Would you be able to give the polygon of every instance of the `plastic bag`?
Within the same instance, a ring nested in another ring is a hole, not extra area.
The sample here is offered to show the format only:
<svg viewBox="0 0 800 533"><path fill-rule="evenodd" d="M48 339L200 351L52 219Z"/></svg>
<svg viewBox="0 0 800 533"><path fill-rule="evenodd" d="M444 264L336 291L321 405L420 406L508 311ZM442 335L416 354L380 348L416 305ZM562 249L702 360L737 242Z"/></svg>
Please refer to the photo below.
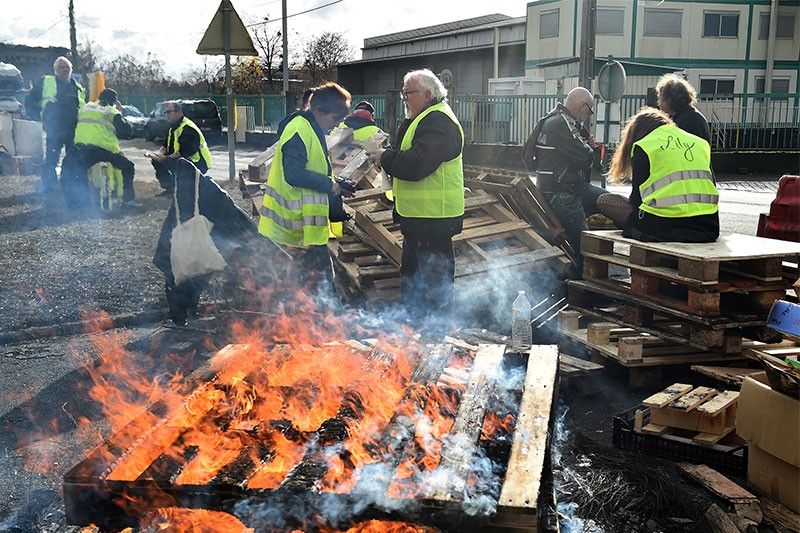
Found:
<svg viewBox="0 0 800 533"><path fill-rule="evenodd" d="M200 172L196 170L195 179L195 189L194 212L193 217L182 223L180 217L177 196L177 181L176 179L174 199L176 212L177 223L171 234L171 253L170 258L172 271L176 286L188 279L221 270L225 269L226 263L213 241L210 234L214 224L204 216L199 214L199 180Z"/></svg>

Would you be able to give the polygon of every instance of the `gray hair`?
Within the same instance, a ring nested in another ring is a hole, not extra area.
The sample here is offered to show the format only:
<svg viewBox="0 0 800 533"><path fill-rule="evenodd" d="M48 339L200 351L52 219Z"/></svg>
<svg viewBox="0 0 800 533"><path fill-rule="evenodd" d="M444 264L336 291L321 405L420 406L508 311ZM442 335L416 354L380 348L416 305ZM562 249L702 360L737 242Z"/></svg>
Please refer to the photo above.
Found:
<svg viewBox="0 0 800 533"><path fill-rule="evenodd" d="M65 63L69 65L70 69L72 69L73 65L71 61L67 58L63 56L58 56L55 60L53 64L54 71L60 63Z"/></svg>
<svg viewBox="0 0 800 533"><path fill-rule="evenodd" d="M404 75L404 84L412 79L416 79L421 90L430 91L433 99L438 101L443 100L447 97L448 92L437 76L430 69L421 69L419 70L411 71Z"/></svg>

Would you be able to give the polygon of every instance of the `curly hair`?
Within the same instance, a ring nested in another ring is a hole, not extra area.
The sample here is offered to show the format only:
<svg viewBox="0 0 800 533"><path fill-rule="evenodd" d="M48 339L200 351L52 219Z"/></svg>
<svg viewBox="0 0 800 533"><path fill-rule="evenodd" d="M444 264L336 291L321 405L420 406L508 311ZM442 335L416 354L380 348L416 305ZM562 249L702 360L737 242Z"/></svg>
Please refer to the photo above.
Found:
<svg viewBox="0 0 800 533"><path fill-rule="evenodd" d="M620 182L631 175L633 144L645 137L660 126L674 124L667 114L657 109L649 107L644 107L635 115L628 120L622 132L620 141L614 153L609 173L610 181Z"/></svg>
<svg viewBox="0 0 800 533"><path fill-rule="evenodd" d="M697 93L691 84L682 77L673 73L662 76L657 83L656 88L657 93L660 99L666 103L672 113L678 113L697 103Z"/></svg>

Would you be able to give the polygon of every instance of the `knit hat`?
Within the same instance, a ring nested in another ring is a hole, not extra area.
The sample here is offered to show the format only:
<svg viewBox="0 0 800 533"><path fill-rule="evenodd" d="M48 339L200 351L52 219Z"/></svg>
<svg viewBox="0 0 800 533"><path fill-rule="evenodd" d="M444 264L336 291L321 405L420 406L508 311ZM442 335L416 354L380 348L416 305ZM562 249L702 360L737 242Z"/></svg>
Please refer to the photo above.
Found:
<svg viewBox="0 0 800 533"><path fill-rule="evenodd" d="M354 109L358 110L359 109L363 109L367 111L372 114L374 114L375 110L373 106L370 102L366 101L362 101L356 104Z"/></svg>
<svg viewBox="0 0 800 533"><path fill-rule="evenodd" d="M98 97L100 104L107 105L111 105L115 104L118 100L118 95L116 91L112 89L107 88L100 93Z"/></svg>

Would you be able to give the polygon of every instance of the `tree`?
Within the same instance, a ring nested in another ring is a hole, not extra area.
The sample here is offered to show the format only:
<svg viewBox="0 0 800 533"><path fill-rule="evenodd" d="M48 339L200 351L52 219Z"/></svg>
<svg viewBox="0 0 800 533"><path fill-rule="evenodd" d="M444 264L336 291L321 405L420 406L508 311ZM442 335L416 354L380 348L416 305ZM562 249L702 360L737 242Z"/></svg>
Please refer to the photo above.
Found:
<svg viewBox="0 0 800 533"><path fill-rule="evenodd" d="M171 81L165 76L163 63L149 52L145 59L141 60L129 54L119 56L103 64L102 69L105 74L107 85L113 87L119 91L130 93L137 91L148 91L168 85Z"/></svg>
<svg viewBox="0 0 800 533"><path fill-rule="evenodd" d="M77 46L78 55L81 59L81 64L86 74L99 70L99 60L96 52L91 45L91 41L87 41Z"/></svg>
<svg viewBox="0 0 800 533"><path fill-rule="evenodd" d="M266 27L266 19L264 24L259 24L251 27L251 32L258 50L262 68L265 74L268 89L272 90L275 76L282 62L282 35L280 31L269 31Z"/></svg>
<svg viewBox="0 0 800 533"><path fill-rule="evenodd" d="M189 70L184 77L184 81L201 92L210 93L215 92L215 88L219 85L218 80L224 75L223 72L224 67L223 60L212 56L205 56L204 54L202 65Z"/></svg>
<svg viewBox="0 0 800 533"><path fill-rule="evenodd" d="M326 32L318 36L313 37L304 47L304 66L312 84L316 85L327 80L336 81L336 66L352 58L353 54L353 49L342 33L334 32Z"/></svg>
<svg viewBox="0 0 800 533"><path fill-rule="evenodd" d="M238 63L232 70L232 87L235 94L258 94L263 91L264 77L265 73L260 58L245 58Z"/></svg>

